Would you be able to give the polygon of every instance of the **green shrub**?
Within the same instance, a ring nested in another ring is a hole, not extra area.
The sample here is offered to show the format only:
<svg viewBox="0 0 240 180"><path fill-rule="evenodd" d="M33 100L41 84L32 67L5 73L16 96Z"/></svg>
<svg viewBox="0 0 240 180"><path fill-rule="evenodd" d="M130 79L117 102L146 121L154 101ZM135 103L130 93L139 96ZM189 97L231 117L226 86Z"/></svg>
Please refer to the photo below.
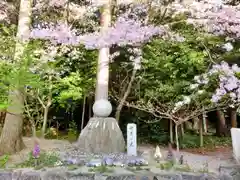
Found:
<svg viewBox="0 0 240 180"><path fill-rule="evenodd" d="M204 147L207 148L214 148L218 146L227 146L231 145L231 137L219 137L212 135L204 135L203 137ZM183 137L180 140L180 148L184 149L185 148L199 148L200 146L200 139L199 134L197 134L185 133Z"/></svg>
<svg viewBox="0 0 240 180"><path fill-rule="evenodd" d="M9 155L2 155L4 156L0 156L0 168L5 168L6 167L6 163L7 163L9 159Z"/></svg>

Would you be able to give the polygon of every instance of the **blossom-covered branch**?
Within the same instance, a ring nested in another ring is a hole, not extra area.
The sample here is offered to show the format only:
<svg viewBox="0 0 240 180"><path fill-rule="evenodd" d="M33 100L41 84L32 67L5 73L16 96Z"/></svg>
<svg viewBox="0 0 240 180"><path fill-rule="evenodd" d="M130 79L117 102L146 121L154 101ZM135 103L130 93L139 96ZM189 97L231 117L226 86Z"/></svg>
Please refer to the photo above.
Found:
<svg viewBox="0 0 240 180"><path fill-rule="evenodd" d="M207 73L200 75L202 76L198 76L194 77L196 84L194 84L192 88L197 88L204 89L204 87L209 85L210 83L211 85L211 79L213 76L213 79L217 81L217 87L215 91L213 93L211 101L217 104L225 100L229 100L229 102L228 102L230 106L235 106L239 105L240 101L240 80L239 78L240 68L239 66L235 64L231 66L227 63L223 61L219 64L215 64Z"/></svg>
<svg viewBox="0 0 240 180"><path fill-rule="evenodd" d="M141 21L119 17L113 26L103 32L97 32L81 35L77 35L76 30L72 30L70 27L65 24L59 24L55 26L52 26L48 28L34 28L31 34L31 38L38 39L44 39L49 40L53 43L67 44L71 45L75 45L84 44L87 49L98 49L104 47L110 47L113 45L125 46L126 45L136 45L148 41L152 36L159 35L163 35L167 32L165 27L156 27L152 25L142 25Z"/></svg>
<svg viewBox="0 0 240 180"><path fill-rule="evenodd" d="M9 21L11 16L10 15L12 12L13 14L14 8L14 6L13 5L9 3L4 0L1 0L0 3L0 22L3 21L7 21L7 22Z"/></svg>
<svg viewBox="0 0 240 180"><path fill-rule="evenodd" d="M212 1L202 0L204 1L187 3L184 0L183 3L173 3L171 7L171 10L175 11L175 15L176 15L180 13L184 13L188 16L187 22L192 24L196 26L200 26L201 27L208 32L212 33L216 35L228 35L235 38L240 38L240 6L234 6L223 4L223 1L218 0L216 1Z"/></svg>

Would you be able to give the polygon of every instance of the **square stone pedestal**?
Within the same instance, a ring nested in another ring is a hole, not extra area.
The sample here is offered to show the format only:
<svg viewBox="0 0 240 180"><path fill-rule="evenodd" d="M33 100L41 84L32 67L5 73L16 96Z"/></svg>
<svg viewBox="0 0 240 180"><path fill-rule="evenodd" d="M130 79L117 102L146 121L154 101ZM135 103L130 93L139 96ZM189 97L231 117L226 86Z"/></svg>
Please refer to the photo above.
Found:
<svg viewBox="0 0 240 180"><path fill-rule="evenodd" d="M231 128L231 133L232 143L233 151L233 155L237 162L240 162L240 128Z"/></svg>

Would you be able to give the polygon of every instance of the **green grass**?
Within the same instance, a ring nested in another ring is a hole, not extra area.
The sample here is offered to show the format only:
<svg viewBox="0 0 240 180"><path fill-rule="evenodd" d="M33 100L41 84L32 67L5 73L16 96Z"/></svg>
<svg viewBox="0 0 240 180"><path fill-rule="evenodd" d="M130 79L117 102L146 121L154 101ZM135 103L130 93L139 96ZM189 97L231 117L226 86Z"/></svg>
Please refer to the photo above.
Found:
<svg viewBox="0 0 240 180"><path fill-rule="evenodd" d="M0 156L0 168L5 168L7 163L9 160L9 155L2 155L4 156Z"/></svg>

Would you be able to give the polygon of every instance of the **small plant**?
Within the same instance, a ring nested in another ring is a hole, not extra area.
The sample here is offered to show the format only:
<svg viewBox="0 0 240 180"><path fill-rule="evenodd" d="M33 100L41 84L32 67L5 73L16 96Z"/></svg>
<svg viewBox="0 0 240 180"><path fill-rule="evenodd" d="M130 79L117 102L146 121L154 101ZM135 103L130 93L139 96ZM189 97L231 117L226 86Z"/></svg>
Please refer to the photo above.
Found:
<svg viewBox="0 0 240 180"><path fill-rule="evenodd" d="M39 154L38 158L36 158L30 151L28 158L25 162L18 164L17 167L35 167L33 168L38 169L44 167L52 167L62 165L61 161L60 161L58 156L57 154L52 152L48 153L47 152L43 152Z"/></svg>
<svg viewBox="0 0 240 180"><path fill-rule="evenodd" d="M138 166L134 167L127 166L126 169L133 172L138 171L145 171L143 170L147 171L150 171L150 168Z"/></svg>
<svg viewBox="0 0 240 180"><path fill-rule="evenodd" d="M38 140L35 140L34 145L32 152L29 153L28 159L24 162L17 165L17 167L33 167L36 169L40 169L44 167L49 167L58 166L62 165L62 163L59 158L57 154L53 152L41 152L39 144L37 141Z"/></svg>
<svg viewBox="0 0 240 180"><path fill-rule="evenodd" d="M94 172L105 173L109 173L113 172L113 170L108 168L107 166L102 166L104 165L92 168L89 169L89 172Z"/></svg>
<svg viewBox="0 0 240 180"><path fill-rule="evenodd" d="M173 162L169 161L167 162L161 163L159 164L159 168L163 170L169 170L173 168L174 164Z"/></svg>
<svg viewBox="0 0 240 180"><path fill-rule="evenodd" d="M0 156L0 168L5 168L6 167L6 163L7 163L9 159L9 155L2 155L4 156Z"/></svg>
<svg viewBox="0 0 240 180"><path fill-rule="evenodd" d="M177 171L187 172L191 172L192 171L189 165L188 164L184 165L176 166L174 169Z"/></svg>
<svg viewBox="0 0 240 180"><path fill-rule="evenodd" d="M199 172L204 173L209 173L209 169L208 162L206 162L203 164L203 168L199 170Z"/></svg>

